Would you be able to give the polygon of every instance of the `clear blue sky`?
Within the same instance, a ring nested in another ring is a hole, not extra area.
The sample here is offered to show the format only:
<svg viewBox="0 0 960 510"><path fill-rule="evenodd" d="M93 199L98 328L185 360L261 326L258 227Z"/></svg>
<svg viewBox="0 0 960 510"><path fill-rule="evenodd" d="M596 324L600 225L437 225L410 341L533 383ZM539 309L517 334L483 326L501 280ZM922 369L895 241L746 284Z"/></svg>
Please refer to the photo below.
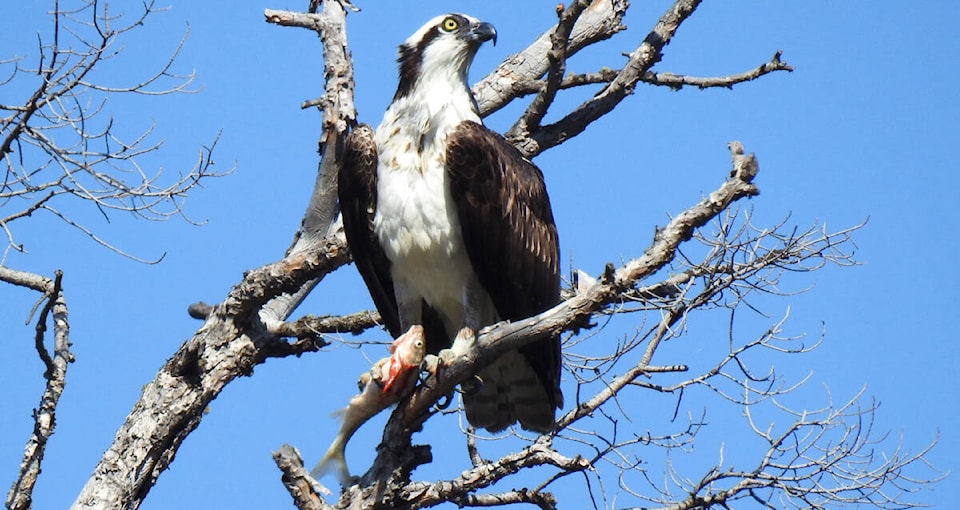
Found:
<svg viewBox="0 0 960 510"><path fill-rule="evenodd" d="M758 224L786 217L802 228L821 222L836 230L870 220L855 236L859 266L785 278L787 289L812 288L804 295L764 302L776 318L790 308L789 333L826 334L823 345L812 355L774 358L777 371L793 382L810 373L805 406L821 407L826 387L838 402L862 389L880 403L874 430L903 436L905 448L919 450L939 433L940 444L927 458L937 469L957 471L960 448L955 318L960 280L957 258L956 198L960 185L956 164L960 112L956 2L743 2L705 2L668 48L656 70L703 76L741 72L765 61L779 48L796 70L725 90L674 92L642 85L617 111L591 126L583 135L539 157L557 214L564 260L595 275L605 263L639 255L654 228L716 187L726 175L728 140L739 139L760 158L760 196L750 201ZM35 498L35 508L64 508L72 502L145 384L199 324L185 314L188 303L221 300L243 271L279 259L298 225L317 166L318 113L298 106L321 91L320 45L314 33L263 23L262 8L301 8L306 4L169 0L171 11L153 15L139 34L125 42L128 51L98 73L104 83L131 84L172 50L189 23L190 34L176 69L197 72L198 94L117 100L112 113L132 131L154 124L165 148L149 162L172 173L191 166L201 146L223 131L215 156L219 169L237 168L229 177L209 182L188 200L187 212L202 228L176 220L156 224L114 213L107 224L96 211L75 212L105 239L145 259L167 254L161 264L148 267L110 253L53 219L39 214L18 236L31 253L10 255L7 265L48 275L62 267L75 355ZM290 503L269 453L285 441L299 447L309 463L318 459L338 428L330 413L344 404L366 362L356 350L341 348L325 353L268 362L226 388L147 499L143 508L283 508ZM361 121L376 124L395 89L395 46L433 15L453 11L470 13L497 26L499 43L481 49L470 76L477 80L504 57L522 48L552 22L554 1L486 1L357 2L364 12L349 15L348 35L356 65L357 101ZM32 326L22 324L36 296L0 285L0 477L5 489L14 476L42 385L42 365L32 350ZM631 30L568 65L575 72L618 67L670 2L635 2L626 21ZM0 58L31 52L37 32L48 33L40 2L6 6L0 20ZM354 268L335 273L297 313L344 313L372 306ZM378 437L374 421L351 442L347 457L354 472L367 466ZM945 509L960 499L955 476L914 498ZM462 451L454 419L445 419L418 440L446 437ZM684 345L726 338L726 332L692 328L690 342L670 351L681 362ZM517 113L514 107L487 120L502 131ZM709 443L697 446L696 454L713 461L716 451ZM691 403L692 413L715 403ZM384 354L379 347L366 350L372 358ZM646 431L641 411L633 423ZM636 504L624 494L617 505ZM611 339L630 330L610 331Z"/></svg>

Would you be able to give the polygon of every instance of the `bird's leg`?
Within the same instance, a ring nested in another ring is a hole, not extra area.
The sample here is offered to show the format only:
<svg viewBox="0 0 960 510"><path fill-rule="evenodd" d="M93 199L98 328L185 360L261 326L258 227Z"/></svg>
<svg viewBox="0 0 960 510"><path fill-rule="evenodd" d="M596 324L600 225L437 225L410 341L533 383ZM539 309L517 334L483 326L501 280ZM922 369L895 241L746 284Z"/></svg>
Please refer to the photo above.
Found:
<svg viewBox="0 0 960 510"><path fill-rule="evenodd" d="M484 326L492 322L488 320L490 316L495 315L489 297L477 278L469 278L466 283L462 291L463 315L462 323L461 327L473 330L474 341L477 332ZM461 335L462 329L454 340L454 346Z"/></svg>
<svg viewBox="0 0 960 510"><path fill-rule="evenodd" d="M423 300L420 296L415 294L406 283L401 280L395 280L395 296L397 300L398 312L400 322L401 330L405 332L411 327L415 325L422 325L422 314Z"/></svg>
<svg viewBox="0 0 960 510"><path fill-rule="evenodd" d="M474 278L469 280L463 290L463 326L458 332L452 343L450 350L455 358L461 357L473 350L476 344L476 336L480 329L485 323L485 319L495 315L489 297L478 280ZM475 376L469 380L462 382L460 386L462 391L466 394L476 393L484 383L479 376Z"/></svg>
<svg viewBox="0 0 960 510"><path fill-rule="evenodd" d="M464 310L463 327L458 333L454 341L453 349L461 356L474 349L476 345L476 340L481 328L492 324L497 321L498 314L490 297L478 279L472 278L464 287ZM461 384L461 388L464 393L469 394L477 392L483 384L483 380L479 375L475 375L472 379Z"/></svg>
<svg viewBox="0 0 960 510"><path fill-rule="evenodd" d="M463 309L462 326L452 341L449 348L440 350L436 356L430 355L425 356L421 369L435 377L440 377L441 366L451 364L459 358L469 355L476 345L476 333L484 324L485 318L494 317L493 305L477 279L473 278L466 283L462 292ZM467 393L478 391L481 381L475 375L473 379L461 383L461 390Z"/></svg>
<svg viewBox="0 0 960 510"><path fill-rule="evenodd" d="M449 351L456 357L461 357L473 350L476 344L476 334L474 329L470 327L463 327L457 334Z"/></svg>
<svg viewBox="0 0 960 510"><path fill-rule="evenodd" d="M464 327L457 334L450 348L441 350L438 356L426 355L420 369L439 379L441 367L445 364L451 364L459 357L466 355L475 347L476 336L472 328ZM482 381L475 375L472 379L461 383L461 391L468 394L474 393L479 390ZM452 393L446 395L446 400L435 405L439 409L446 409L452 400Z"/></svg>
<svg viewBox="0 0 960 510"><path fill-rule="evenodd" d="M410 291L410 287L404 282L398 279L395 282L395 295L397 299L399 316L402 330L408 331L413 325L422 325L423 302L423 298ZM433 354L426 354L423 359L419 368L421 373L425 372L433 376L437 376L440 364L440 358Z"/></svg>

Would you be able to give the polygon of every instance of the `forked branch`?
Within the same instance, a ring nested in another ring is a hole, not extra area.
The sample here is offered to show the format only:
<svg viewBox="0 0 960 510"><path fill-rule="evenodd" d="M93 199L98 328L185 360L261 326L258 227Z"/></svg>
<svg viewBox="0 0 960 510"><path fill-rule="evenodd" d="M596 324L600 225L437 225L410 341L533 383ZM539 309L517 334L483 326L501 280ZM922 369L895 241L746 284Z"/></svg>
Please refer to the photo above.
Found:
<svg viewBox="0 0 960 510"><path fill-rule="evenodd" d="M186 196L197 189L201 182L230 172L213 170L212 152L217 140L202 149L193 167L173 178L161 170L149 170L143 166L147 156L160 150L162 142L153 140L153 125L133 136L124 135L109 99L119 94L153 96L186 92L194 74L177 74L172 69L186 37L181 38L168 59L145 77L134 77L135 84L119 86L95 81L105 73L94 73L93 69L104 70L126 35L143 26L146 18L158 10L150 0L131 16L115 13L109 4L92 0L83 0L77 8L66 9L54 3L52 30L40 36L36 58L12 59L1 62L10 72L2 85L30 91L15 102L0 104L0 158L4 167L0 183L0 206L20 210L0 214L0 224L7 237L7 249L24 250L15 240L13 225L23 223L36 211L48 212L83 232L96 242L120 254L140 261L73 219L60 204L73 198L94 207L103 215L120 211L153 220L163 220L177 215L189 221L183 207ZM39 62L35 68L27 67L33 61Z"/></svg>
<svg viewBox="0 0 960 510"><path fill-rule="evenodd" d="M10 510L26 510L32 507L33 491L41 469L47 443L55 428L56 409L65 386L67 366L74 358L70 348L66 301L62 291L62 273L57 271L53 280L34 274L13 270L0 266L0 281L42 292L43 305L36 325L35 344L38 354L44 365L45 388L34 414L34 429L27 441L18 474L7 495L6 508ZM45 336L48 320L52 315L53 345L52 353L47 349Z"/></svg>

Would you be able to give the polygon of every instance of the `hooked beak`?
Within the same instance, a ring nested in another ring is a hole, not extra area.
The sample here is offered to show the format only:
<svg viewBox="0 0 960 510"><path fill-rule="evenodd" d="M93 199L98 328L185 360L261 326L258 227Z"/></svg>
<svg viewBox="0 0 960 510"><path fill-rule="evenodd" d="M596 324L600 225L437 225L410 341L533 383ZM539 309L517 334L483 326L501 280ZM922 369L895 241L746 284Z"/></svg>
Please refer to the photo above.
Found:
<svg viewBox="0 0 960 510"><path fill-rule="evenodd" d="M496 46L497 34L496 30L492 24L486 22L482 22L470 27L470 35L473 40L482 43L491 39Z"/></svg>

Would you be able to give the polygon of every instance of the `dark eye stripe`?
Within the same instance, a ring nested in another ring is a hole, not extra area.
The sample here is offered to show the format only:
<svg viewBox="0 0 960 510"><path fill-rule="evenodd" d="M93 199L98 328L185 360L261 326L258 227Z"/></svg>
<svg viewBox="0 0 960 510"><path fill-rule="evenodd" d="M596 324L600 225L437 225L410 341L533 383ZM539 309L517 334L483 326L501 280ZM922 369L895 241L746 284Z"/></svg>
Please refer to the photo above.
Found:
<svg viewBox="0 0 960 510"><path fill-rule="evenodd" d="M462 16L454 14L445 18L438 24L429 29L415 46L400 46L398 61L400 65L400 82L394 100L407 95L411 90L420 71L421 56L423 49L435 39L442 34L441 27L446 24L448 20L453 20L457 25L457 29L462 29L470 25L469 20Z"/></svg>

